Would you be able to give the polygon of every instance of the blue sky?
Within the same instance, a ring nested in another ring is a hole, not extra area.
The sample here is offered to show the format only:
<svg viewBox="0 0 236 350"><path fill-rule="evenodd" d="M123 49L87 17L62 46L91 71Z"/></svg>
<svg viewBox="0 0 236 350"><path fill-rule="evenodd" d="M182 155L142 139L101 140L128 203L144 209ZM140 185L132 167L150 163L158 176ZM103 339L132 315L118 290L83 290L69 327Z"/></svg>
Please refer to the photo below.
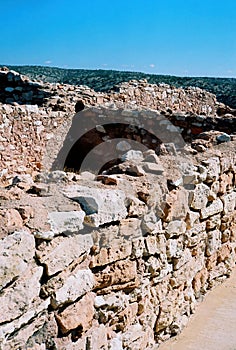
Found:
<svg viewBox="0 0 236 350"><path fill-rule="evenodd" d="M167 74L185 76L211 76L236 77L236 0L86 0L0 0L1 10L0 33L0 64L20 64L45 65L72 68L107 69L138 71L160 74Z"/></svg>

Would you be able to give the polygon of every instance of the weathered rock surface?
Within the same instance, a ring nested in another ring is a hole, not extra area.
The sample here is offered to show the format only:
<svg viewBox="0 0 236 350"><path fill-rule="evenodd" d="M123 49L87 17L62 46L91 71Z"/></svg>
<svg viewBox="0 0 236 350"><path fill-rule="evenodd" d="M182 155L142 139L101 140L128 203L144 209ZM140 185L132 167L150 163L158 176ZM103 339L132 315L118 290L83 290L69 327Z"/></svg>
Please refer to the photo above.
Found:
<svg viewBox="0 0 236 350"><path fill-rule="evenodd" d="M90 225L97 227L103 224L117 221L123 219L127 216L127 210L125 204L125 195L122 191L114 190L99 189L86 187L82 186L75 185L69 187L64 190L64 194L71 199L75 200L80 204L86 215L85 218L85 222Z"/></svg>
<svg viewBox="0 0 236 350"><path fill-rule="evenodd" d="M88 254L93 244L93 240L91 235L86 235L78 234L78 235L66 237L58 237L54 239L47 245L42 244L39 248L36 253L40 263L46 267L46 272L49 277L61 271L71 264L74 260L78 259L81 255L86 253Z"/></svg>
<svg viewBox="0 0 236 350"><path fill-rule="evenodd" d="M154 86L144 81L121 84L117 93L98 94L88 88L57 84L37 84L5 69L3 94L8 104L0 104L0 138L1 142L0 177L0 289L0 342L3 350L20 349L117 350L154 349L162 342L181 331L197 305L208 291L229 276L236 263L236 193L235 189L236 169L235 143L234 138L235 116L217 117L215 111L219 106L214 97L199 89L175 89L164 85ZM97 146L109 140L106 154L116 156L108 159L109 165L99 173L87 171L77 174L71 169L49 171L43 167L42 160L47 154L49 163L57 158L58 152L77 141L77 130L84 131L88 121L96 122L99 115L99 121L92 128L93 134L85 134L86 141L70 156L76 167L80 153L89 146L95 149L102 163L104 155ZM112 116L126 123L123 130L119 124L118 131L124 132L124 137L113 144L110 139L118 138L114 128L107 129L106 123ZM72 123L77 117L79 126L71 139L65 138ZM81 109L85 104L91 108L73 118L70 114L75 106ZM148 126L148 132L135 123L142 114ZM131 140L146 146L141 150L133 149ZM231 140L224 142L218 136L228 132ZM161 142L154 134L157 119ZM183 144L188 140L192 146Z"/></svg>
<svg viewBox="0 0 236 350"><path fill-rule="evenodd" d="M3 289L5 286L19 278L27 269L29 264L33 263L33 259L35 250L35 241L33 236L30 232L26 230L17 231L10 235L4 238L0 243L0 264L1 268L0 273L0 289Z"/></svg>

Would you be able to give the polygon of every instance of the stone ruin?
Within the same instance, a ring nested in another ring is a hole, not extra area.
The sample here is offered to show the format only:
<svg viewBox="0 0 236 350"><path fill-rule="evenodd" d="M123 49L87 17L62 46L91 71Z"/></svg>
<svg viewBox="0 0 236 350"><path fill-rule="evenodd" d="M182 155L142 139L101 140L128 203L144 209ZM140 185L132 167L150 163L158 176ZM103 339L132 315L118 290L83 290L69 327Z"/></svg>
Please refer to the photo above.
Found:
<svg viewBox="0 0 236 350"><path fill-rule="evenodd" d="M157 349L159 344L180 332L208 291L226 279L235 267L236 257L236 188L236 123L235 111L217 102L215 96L197 88L179 89L162 84L153 86L144 81L133 81L121 84L109 93L97 93L87 87L33 82L15 72L5 69L0 72L1 91L0 96L0 150L0 218L1 282L0 349L77 350L136 350ZM80 111L75 114L75 107L79 100ZM92 154L92 158L85 165L85 159Z"/></svg>

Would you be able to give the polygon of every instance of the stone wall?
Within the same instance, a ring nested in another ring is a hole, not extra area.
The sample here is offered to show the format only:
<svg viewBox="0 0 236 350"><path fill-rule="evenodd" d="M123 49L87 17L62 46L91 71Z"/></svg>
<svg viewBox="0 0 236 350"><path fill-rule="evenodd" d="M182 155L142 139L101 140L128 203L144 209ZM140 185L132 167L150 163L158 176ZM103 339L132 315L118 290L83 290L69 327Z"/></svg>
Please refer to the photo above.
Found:
<svg viewBox="0 0 236 350"><path fill-rule="evenodd" d="M20 175L12 179L12 185L1 189L1 239L0 243L1 257L1 307L0 334L2 349L63 349L90 350L109 349L116 350L157 349L159 343L180 332L207 291L228 277L236 262L235 182L236 170L235 141L211 149L201 154L186 156L178 152L174 156L168 153L157 157L154 151L140 152L128 151L121 164L110 169L106 175L95 176L90 173L77 174L60 172L42 173L33 178L28 175Z"/></svg>
<svg viewBox="0 0 236 350"><path fill-rule="evenodd" d="M162 111L170 110L175 111L182 111L206 115L215 115L218 107L224 104L217 103L215 95L209 93L202 89L193 87L184 89L176 88L166 84L150 84L145 80L135 81L135 80L115 86L113 90L107 93L98 93L86 86L74 86L67 84L53 84L40 81L32 81L27 77L20 74L14 71L10 71L5 67L0 70L0 84L1 88L0 95L0 102L9 104L35 104L49 107L55 111L57 110L66 111L73 102L74 98L81 97L86 105L94 105L108 103L122 104L127 103L133 105L137 105Z"/></svg>
<svg viewBox="0 0 236 350"><path fill-rule="evenodd" d="M152 116L154 120L162 115L174 125L180 128L180 132L185 140L190 142L199 136L202 141L197 142L198 151L204 151L208 140L205 134L201 136L202 132L213 130L233 135L235 133L236 121L235 113L227 107L217 102L215 96L199 88L177 89L164 84L155 85L149 84L145 81L132 81L128 83L123 83L116 87L116 92L104 93L98 93L84 86L74 86L63 84L54 84L32 81L26 77L5 68L0 71L0 148L1 152L0 159L0 174L12 173L15 171L19 173L30 173L41 170L44 165L51 166L61 148L72 123L75 117L74 112L77 101L83 101L86 108L101 106L102 109L95 112L108 116L117 109L128 109L127 114L123 116L126 123L130 118L130 109L134 111L134 117L140 109L150 116L150 107L153 112ZM46 144L53 145L50 149L46 151ZM43 165L43 160L49 155L49 159ZM221 116L217 116L219 109Z"/></svg>
<svg viewBox="0 0 236 350"><path fill-rule="evenodd" d="M215 144L222 142L218 138L223 134L227 133L226 140L235 140L236 121L236 117L232 115L227 114L221 117L213 116L196 115L184 112L180 113L167 113L162 114L158 111L146 109L139 106L128 105L122 109L117 107L103 106L91 107L75 115L73 112L53 111L49 108L43 107L40 108L36 105L10 105L4 104L0 106L0 148L1 152L0 159L0 174L12 174L14 171L18 173L31 173L35 171L39 171L43 168L49 169L57 157L59 152L62 148L72 124L76 123L76 119L83 120L86 112L92 127L109 122L136 123L137 115L143 120L146 118L149 122L148 129L154 129L155 136L158 120L165 120L173 125L177 127L178 132L186 142L192 142L192 147L204 152L211 142ZM78 135L82 130L85 134L87 125L83 129L77 121ZM171 133L171 126L167 132ZM177 133L175 128L172 133Z"/></svg>
<svg viewBox="0 0 236 350"><path fill-rule="evenodd" d="M114 93L98 94L86 87L31 82L16 73L5 70L0 74L2 88L0 110L0 252L1 265L0 274L0 349L77 350L140 350L157 349L159 344L182 330L206 293L229 276L236 263L236 192L235 117L228 107L218 104L214 96L199 89L174 89L165 85L149 85L144 81L121 84ZM108 162L110 166L102 173L61 171L76 158L74 169L81 152L89 155L94 147L95 157L89 163L99 170L99 165ZM78 100L82 100L87 108L75 115L74 109ZM116 156L120 162L109 163ZM220 106L222 117L216 116ZM99 148L102 144L106 145L104 150ZM134 148L137 142L141 148Z"/></svg>

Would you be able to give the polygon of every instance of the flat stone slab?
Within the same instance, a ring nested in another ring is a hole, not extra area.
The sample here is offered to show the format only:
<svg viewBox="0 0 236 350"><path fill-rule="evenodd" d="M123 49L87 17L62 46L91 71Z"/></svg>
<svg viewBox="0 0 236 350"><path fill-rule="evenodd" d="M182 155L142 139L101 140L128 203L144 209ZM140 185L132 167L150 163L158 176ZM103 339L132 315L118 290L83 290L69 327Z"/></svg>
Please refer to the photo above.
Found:
<svg viewBox="0 0 236 350"><path fill-rule="evenodd" d="M63 190L63 194L69 198L74 200L79 203L82 209L85 213L85 218L84 222L93 227L98 227L103 224L121 220L127 217L127 209L125 205L126 196L124 192L119 190L111 190L96 188L92 188L84 186L73 185L67 187Z"/></svg>
<svg viewBox="0 0 236 350"><path fill-rule="evenodd" d="M93 244L93 240L91 234L77 234L77 235L66 237L62 237L60 236L55 238L45 247L37 251L37 258L39 259L40 263L46 265L46 272L48 276L51 276L58 272L62 271L71 263L78 258L83 254L89 251Z"/></svg>

